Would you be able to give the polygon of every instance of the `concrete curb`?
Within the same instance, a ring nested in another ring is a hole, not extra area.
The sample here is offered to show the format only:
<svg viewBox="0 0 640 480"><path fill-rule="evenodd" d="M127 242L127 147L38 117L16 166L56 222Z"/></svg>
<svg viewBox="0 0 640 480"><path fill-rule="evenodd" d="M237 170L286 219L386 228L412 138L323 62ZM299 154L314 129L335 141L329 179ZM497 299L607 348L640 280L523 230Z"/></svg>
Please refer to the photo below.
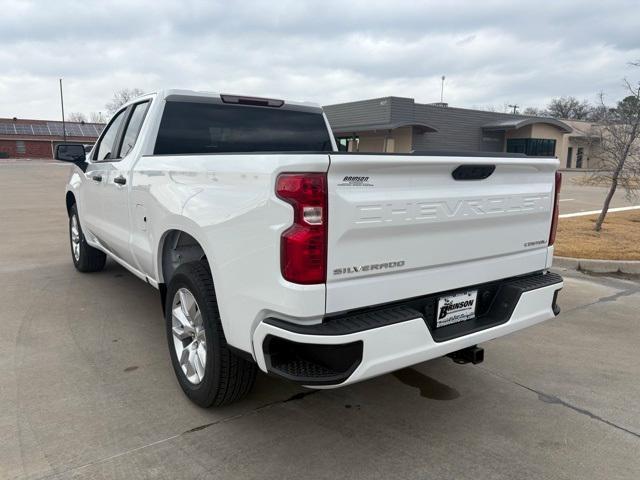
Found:
<svg viewBox="0 0 640 480"><path fill-rule="evenodd" d="M554 256L553 262L553 266L584 271L596 273L623 273L631 275L640 275L640 261L620 260L608 260L588 259L565 257Z"/></svg>

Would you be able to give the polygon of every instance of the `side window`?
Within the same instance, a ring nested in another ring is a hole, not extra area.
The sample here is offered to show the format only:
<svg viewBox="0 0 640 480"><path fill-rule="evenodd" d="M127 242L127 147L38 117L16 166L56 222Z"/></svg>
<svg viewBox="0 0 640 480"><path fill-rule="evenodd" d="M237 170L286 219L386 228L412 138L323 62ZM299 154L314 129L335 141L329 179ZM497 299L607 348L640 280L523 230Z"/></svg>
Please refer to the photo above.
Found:
<svg viewBox="0 0 640 480"><path fill-rule="evenodd" d="M125 116L124 113L127 109L120 111L106 128L106 130L97 148L97 153L94 160L100 161L112 159L115 157L115 141L119 130Z"/></svg>
<svg viewBox="0 0 640 480"><path fill-rule="evenodd" d="M144 102L134 105L133 110L130 116L129 121L124 134L120 151L119 157L124 157L131 151L134 146L140 131L148 109L151 102Z"/></svg>

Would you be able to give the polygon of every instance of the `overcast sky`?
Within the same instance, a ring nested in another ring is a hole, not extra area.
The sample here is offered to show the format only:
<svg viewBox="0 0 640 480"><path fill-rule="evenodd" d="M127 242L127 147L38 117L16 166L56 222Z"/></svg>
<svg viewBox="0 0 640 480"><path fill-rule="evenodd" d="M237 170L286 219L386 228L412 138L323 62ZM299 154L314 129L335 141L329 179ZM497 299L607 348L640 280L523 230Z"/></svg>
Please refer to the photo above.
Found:
<svg viewBox="0 0 640 480"><path fill-rule="evenodd" d="M183 88L266 96L326 104L391 95L412 97L421 102L440 101L440 77L446 74L445 99L450 105L479 108L517 103L523 107L544 105L551 97L566 95L595 100L597 92L604 91L612 101L622 96L621 78L640 79L640 69L632 70L627 62L640 59L640 6L637 0L601 1L542 0L525 2L488 0L404 2L398 0L336 1L270 0L219 1L138 1L0 0L0 117L59 118L58 77L64 77L66 111L105 111L104 105L117 89L137 87L149 92L161 88Z"/></svg>

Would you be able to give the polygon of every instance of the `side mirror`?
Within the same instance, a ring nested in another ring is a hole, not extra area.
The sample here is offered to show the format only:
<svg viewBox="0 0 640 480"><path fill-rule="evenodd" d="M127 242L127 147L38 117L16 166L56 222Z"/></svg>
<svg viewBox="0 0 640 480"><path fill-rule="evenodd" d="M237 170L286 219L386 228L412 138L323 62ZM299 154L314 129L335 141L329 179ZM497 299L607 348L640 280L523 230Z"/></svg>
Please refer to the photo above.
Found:
<svg viewBox="0 0 640 480"><path fill-rule="evenodd" d="M86 161L85 147L81 144L58 144L55 148L55 159L63 161L78 164Z"/></svg>

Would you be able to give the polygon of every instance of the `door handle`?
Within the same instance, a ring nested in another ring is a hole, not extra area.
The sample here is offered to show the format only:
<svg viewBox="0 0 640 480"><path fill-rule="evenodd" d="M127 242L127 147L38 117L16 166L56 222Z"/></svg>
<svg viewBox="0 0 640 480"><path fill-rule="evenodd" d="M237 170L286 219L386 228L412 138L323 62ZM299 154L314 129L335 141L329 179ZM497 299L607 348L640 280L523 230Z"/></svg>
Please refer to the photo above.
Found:
<svg viewBox="0 0 640 480"><path fill-rule="evenodd" d="M102 176L97 174L91 177L92 179L93 180L97 182L101 182L102 180Z"/></svg>
<svg viewBox="0 0 640 480"><path fill-rule="evenodd" d="M113 179L114 183L121 185L125 185L126 183L126 178L122 176L119 176Z"/></svg>

